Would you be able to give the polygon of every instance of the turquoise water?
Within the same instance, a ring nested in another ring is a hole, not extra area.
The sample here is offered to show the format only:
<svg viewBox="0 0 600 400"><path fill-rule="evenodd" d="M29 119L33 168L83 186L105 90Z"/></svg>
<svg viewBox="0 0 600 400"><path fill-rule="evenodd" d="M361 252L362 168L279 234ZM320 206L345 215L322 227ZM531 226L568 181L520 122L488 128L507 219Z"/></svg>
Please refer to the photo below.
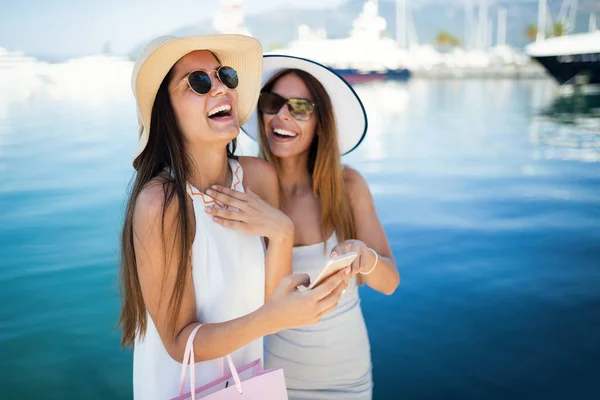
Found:
<svg viewBox="0 0 600 400"><path fill-rule="evenodd" d="M600 102L597 97L558 99L550 81L412 81L407 84L381 83L359 87L370 116L370 132L362 146L344 160L366 176L403 277L401 286L391 298L363 289L361 293L372 347L376 399L415 399L598 398L600 339ZM95 92L48 84L0 97L0 305L0 399L131 399L132 353L119 349L117 272L118 238L136 133L135 108L124 78L121 86L106 85ZM252 143L242 139L242 152L252 153Z"/></svg>

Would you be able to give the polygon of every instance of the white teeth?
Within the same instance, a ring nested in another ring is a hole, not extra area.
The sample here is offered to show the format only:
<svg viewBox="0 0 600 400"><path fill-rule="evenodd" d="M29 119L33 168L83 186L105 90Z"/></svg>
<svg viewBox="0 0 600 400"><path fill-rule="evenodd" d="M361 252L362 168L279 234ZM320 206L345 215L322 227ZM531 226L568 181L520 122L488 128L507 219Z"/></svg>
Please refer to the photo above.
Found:
<svg viewBox="0 0 600 400"><path fill-rule="evenodd" d="M296 133L286 130L278 128L274 129L275 134L276 133L283 136L294 137L298 136Z"/></svg>
<svg viewBox="0 0 600 400"><path fill-rule="evenodd" d="M229 111L231 110L231 106L229 105L223 105L218 107L217 107L209 111L208 116L209 117L219 112L224 111Z"/></svg>

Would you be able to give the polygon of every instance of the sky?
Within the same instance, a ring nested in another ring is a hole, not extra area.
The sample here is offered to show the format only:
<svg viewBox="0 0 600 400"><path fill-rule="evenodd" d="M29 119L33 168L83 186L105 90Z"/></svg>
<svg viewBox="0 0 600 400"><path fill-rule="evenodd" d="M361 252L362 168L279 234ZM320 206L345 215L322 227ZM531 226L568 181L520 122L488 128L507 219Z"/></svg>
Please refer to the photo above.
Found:
<svg viewBox="0 0 600 400"><path fill-rule="evenodd" d="M180 28L192 25L211 18L219 7L220 0L0 0L0 46L11 51L22 51L27 54L52 61L83 55L96 54L102 51L106 43L110 43L111 52L118 54L127 54L136 47L159 35L170 33ZM332 8L348 0L244 0L244 10L247 15L280 8ZM600 10L600 0L579 0L580 10L584 8ZM489 3L537 3L538 0L488 0ZM411 2L412 8L426 2L462 2L465 0L416 0Z"/></svg>
<svg viewBox="0 0 600 400"><path fill-rule="evenodd" d="M65 57L78 55L99 53L108 41L112 51L118 54L126 54L134 47L156 36L169 33L178 28L191 25L212 17L219 6L219 0L0 0L0 46L11 51L21 51L34 56ZM303 0L299 2L291 2L287 0L245 0L243 6L246 14L253 14L266 10L287 7L286 3L298 8L326 8L335 6L343 2L342 0Z"/></svg>

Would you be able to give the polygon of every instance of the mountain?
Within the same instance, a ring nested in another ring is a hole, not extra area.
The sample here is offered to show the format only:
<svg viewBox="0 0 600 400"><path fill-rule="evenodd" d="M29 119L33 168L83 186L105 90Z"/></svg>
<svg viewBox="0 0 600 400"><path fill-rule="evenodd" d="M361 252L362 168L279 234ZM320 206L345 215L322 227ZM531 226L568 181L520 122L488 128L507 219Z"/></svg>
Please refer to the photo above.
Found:
<svg viewBox="0 0 600 400"><path fill-rule="evenodd" d="M332 9L305 9L283 8L259 14L246 14L245 23L251 34L261 41L265 51L284 46L291 41L297 39L299 26L303 24L316 29L325 28L329 38L339 38L347 36L351 29L353 21L362 9L365 0L350 0ZM440 31L450 32L464 42L465 9L463 0L427 0L409 1L419 44L434 44L435 38ZM496 32L498 9L504 6L507 10L507 41L510 45L521 48L527 44L528 40L524 32L528 25L537 23L538 4L537 0L506 0L496 1L490 0L488 14L493 27L493 43L496 43ZM577 14L575 32L587 31L590 11L600 14L600 0L580 0ZM379 14L387 20L387 34L391 37L396 37L395 10L395 2L379 0ZM211 20L202 20L197 25L184 27L172 33L176 35L184 35L214 33ZM558 14L563 0L548 0L548 7L554 18ZM144 46L140 44L129 55L134 59Z"/></svg>

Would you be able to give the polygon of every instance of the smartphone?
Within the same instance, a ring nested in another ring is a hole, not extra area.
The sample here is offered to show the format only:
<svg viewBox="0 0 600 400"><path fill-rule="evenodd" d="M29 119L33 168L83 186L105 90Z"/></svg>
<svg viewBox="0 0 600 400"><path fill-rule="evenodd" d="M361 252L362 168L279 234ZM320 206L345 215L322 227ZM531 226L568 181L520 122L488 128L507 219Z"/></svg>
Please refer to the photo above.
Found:
<svg viewBox="0 0 600 400"><path fill-rule="evenodd" d="M329 277L344 268L348 266L357 258L358 254L357 252L353 251L328 260L328 261L323 269L316 279L311 283L308 289L313 289Z"/></svg>

